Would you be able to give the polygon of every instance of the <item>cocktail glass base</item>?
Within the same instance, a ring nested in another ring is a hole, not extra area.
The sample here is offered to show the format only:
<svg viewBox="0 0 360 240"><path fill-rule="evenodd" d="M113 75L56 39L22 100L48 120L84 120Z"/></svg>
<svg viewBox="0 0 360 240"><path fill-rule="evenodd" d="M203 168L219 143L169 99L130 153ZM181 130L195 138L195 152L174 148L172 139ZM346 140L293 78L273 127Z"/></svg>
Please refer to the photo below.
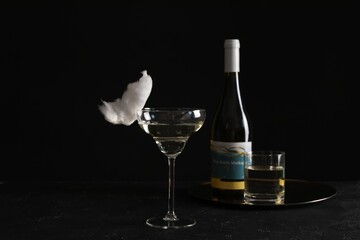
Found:
<svg viewBox="0 0 360 240"><path fill-rule="evenodd" d="M146 225L150 226L151 227L163 229L178 229L191 227L195 225L196 223L196 221L192 219L188 218L178 218L175 220L165 220L164 217L155 217L146 220Z"/></svg>

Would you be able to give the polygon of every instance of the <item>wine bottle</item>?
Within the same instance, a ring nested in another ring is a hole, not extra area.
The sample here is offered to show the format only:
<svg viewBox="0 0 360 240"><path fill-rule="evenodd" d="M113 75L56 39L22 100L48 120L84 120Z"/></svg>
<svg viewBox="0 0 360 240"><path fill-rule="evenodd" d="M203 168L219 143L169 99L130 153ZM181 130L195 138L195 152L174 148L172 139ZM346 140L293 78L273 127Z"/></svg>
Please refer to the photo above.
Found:
<svg viewBox="0 0 360 240"><path fill-rule="evenodd" d="M210 148L211 156L211 185L214 191L215 195L222 197L241 197L244 189L244 161L245 157L244 152L252 150L251 131L245 110L241 99L239 82L240 64L240 41L237 39L226 39L224 45L224 78L225 76L224 88L220 102L212 123Z"/></svg>

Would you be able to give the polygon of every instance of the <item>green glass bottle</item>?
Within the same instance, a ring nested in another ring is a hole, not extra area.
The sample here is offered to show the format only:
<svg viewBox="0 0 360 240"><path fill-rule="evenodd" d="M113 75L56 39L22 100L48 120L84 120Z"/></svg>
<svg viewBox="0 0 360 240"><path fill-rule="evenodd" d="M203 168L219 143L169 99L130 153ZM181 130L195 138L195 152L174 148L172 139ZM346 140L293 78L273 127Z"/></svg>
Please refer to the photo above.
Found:
<svg viewBox="0 0 360 240"><path fill-rule="evenodd" d="M239 82L240 62L240 41L237 39L226 39L224 45L224 88L221 100L212 123L211 136L211 184L215 196L226 198L242 198L244 186L244 161L245 157L244 153L252 150L252 135L247 116L241 98Z"/></svg>

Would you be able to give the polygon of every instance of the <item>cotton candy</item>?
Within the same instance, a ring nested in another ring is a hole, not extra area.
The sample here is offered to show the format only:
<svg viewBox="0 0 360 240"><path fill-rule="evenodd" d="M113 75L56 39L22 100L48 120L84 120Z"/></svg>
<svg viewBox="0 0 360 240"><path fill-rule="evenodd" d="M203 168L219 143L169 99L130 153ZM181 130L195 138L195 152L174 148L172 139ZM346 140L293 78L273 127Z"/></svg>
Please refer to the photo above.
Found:
<svg viewBox="0 0 360 240"><path fill-rule="evenodd" d="M116 99L115 101L111 102L102 101L103 105L99 105L99 109L102 113L107 121L113 124L122 124L128 126L132 124L137 118L137 111L143 109L148 98L151 92L153 82L151 76L147 74L146 70L141 72L143 75L138 81L128 84L127 88L123 94L121 98Z"/></svg>

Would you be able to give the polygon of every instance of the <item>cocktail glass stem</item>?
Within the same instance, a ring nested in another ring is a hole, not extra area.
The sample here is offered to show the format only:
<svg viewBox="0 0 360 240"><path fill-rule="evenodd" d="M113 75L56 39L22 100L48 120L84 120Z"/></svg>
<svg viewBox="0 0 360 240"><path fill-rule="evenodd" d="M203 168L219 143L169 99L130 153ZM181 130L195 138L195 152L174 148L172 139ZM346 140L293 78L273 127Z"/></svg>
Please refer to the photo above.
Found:
<svg viewBox="0 0 360 240"><path fill-rule="evenodd" d="M178 220L176 215L175 212L175 166L175 162L176 158L174 157L168 157L168 166L169 170L168 183L168 211L165 217L164 218L165 221L176 221Z"/></svg>

